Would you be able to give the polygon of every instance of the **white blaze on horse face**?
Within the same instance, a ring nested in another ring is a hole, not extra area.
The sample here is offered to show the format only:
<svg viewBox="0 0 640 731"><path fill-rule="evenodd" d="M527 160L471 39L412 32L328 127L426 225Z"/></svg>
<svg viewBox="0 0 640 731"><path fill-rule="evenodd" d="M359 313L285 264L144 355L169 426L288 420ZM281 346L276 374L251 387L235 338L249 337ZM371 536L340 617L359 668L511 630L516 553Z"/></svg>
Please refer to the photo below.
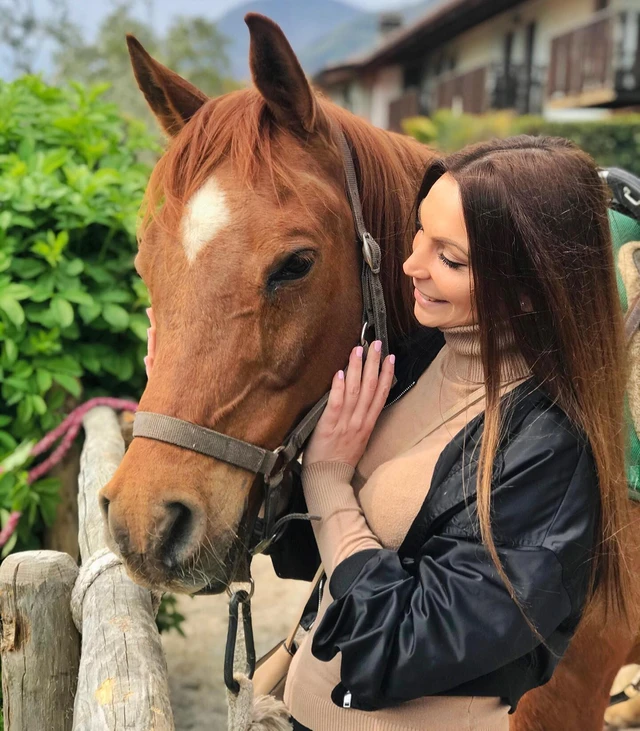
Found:
<svg viewBox="0 0 640 731"><path fill-rule="evenodd" d="M192 196L187 205L181 225L182 242L190 265L194 262L200 250L208 243L225 227L230 223L231 218L224 191L220 187L213 176Z"/></svg>

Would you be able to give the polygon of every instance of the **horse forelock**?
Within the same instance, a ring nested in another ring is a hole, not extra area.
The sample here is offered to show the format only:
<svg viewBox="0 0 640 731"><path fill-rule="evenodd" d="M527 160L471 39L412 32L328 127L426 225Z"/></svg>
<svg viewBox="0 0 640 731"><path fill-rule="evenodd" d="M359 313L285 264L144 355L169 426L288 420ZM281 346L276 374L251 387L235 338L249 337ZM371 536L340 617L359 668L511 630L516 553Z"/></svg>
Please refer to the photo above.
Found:
<svg viewBox="0 0 640 731"><path fill-rule="evenodd" d="M237 186L253 189L259 179L270 178L276 201L283 192L302 195L295 189L291 150L300 146L299 138L283 129L272 116L265 100L255 88L230 93L207 102L173 140L153 171L147 191L143 228L153 218L163 229L174 232L184 228L184 217L198 192L210 184L216 168L224 162L232 163ZM365 225L383 249L382 279L385 291L393 294L387 303L390 334L392 339L415 327L411 291L402 272L402 263L409 254L413 235L413 205L420 178L432 153L426 147L407 137L391 134L373 126L317 94L316 100L322 113L343 130L352 148L360 187ZM192 251L196 253L200 243L196 234Z"/></svg>

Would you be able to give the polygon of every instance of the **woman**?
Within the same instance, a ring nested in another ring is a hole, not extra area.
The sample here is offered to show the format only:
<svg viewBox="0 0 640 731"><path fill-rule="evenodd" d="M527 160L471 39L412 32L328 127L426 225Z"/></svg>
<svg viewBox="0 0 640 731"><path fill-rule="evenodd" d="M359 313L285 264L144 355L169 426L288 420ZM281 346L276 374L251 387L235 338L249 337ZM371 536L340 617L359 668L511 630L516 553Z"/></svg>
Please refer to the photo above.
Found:
<svg viewBox="0 0 640 731"><path fill-rule="evenodd" d="M430 165L418 195L418 230L404 270L415 286L415 316L423 327L397 354L380 363L380 343L374 343L365 359L361 348L352 351L347 372L335 375L328 405L304 453L302 482L306 507L321 520L291 526L270 552L278 575L310 579L319 560L314 546L305 553L304 530L313 531L326 575L316 621L294 656L284 693L296 729L319 731L507 731L509 714L525 692L548 681L573 635L587 601L596 592L624 616L628 582L617 537L627 509L622 424L624 377L622 332L604 190L592 159L567 140L523 136L477 144ZM394 371L399 380L389 396Z"/></svg>
<svg viewBox="0 0 640 731"><path fill-rule="evenodd" d="M361 348L352 351L347 372L335 374L328 405L304 453L302 482L309 513L321 516L312 527L328 579L315 624L294 657L284 695L296 728L316 731L507 730L507 715L526 691L547 682L570 641L589 596L600 591L611 605L624 603L626 578L617 537L626 510L622 421L624 378L621 318L616 290L604 188L592 159L567 140L523 136L474 145L429 166L418 197L418 230L404 270L415 286L415 316L426 329L398 355L398 383L382 416L395 368L392 355L380 365L379 342L371 348L364 364Z"/></svg>

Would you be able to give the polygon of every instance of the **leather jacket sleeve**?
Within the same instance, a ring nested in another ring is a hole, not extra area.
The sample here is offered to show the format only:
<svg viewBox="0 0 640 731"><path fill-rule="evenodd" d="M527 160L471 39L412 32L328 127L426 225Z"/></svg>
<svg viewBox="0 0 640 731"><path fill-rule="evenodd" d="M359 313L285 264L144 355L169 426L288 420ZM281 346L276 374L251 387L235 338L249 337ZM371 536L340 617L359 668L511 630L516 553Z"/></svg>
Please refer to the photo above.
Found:
<svg viewBox="0 0 640 731"><path fill-rule="evenodd" d="M531 652L545 640L552 653L563 653L582 611L588 590L599 505L597 478L590 448L557 413L535 417L503 451L492 497L493 533L502 565L514 587L521 607L516 606L480 540L475 503L471 500L424 542L418 556L403 559L397 551L370 549L351 555L334 569L329 588L333 601L316 630L311 652L325 662L342 652L341 682L365 708L375 709L418 697L443 693L488 674ZM571 628L569 632L555 632L563 626Z"/></svg>

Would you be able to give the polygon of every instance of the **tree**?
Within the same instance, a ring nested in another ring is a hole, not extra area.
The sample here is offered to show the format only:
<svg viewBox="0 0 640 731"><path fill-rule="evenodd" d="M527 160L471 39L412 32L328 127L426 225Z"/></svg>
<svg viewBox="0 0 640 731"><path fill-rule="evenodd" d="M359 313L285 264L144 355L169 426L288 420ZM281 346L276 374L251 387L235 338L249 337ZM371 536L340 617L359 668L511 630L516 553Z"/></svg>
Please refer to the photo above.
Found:
<svg viewBox="0 0 640 731"><path fill-rule="evenodd" d="M196 86L210 96L217 96L239 87L230 77L230 65L226 51L229 41L217 28L215 23L201 17L188 18L179 16L170 28L163 43L165 63L168 67L185 77Z"/></svg>
<svg viewBox="0 0 640 731"><path fill-rule="evenodd" d="M65 44L75 29L69 18L67 0L48 0L45 13L41 3L37 12L33 0L0 0L0 46L2 50L2 58L8 65L8 77L34 72L40 51L51 41L56 44Z"/></svg>
<svg viewBox="0 0 640 731"><path fill-rule="evenodd" d="M228 41L218 30L215 24L203 18L178 18L163 38L157 35L150 24L141 20L133 14L132 3L120 1L100 25L95 42L86 43L77 29L55 56L58 80L75 80L90 84L109 82L111 87L104 97L118 104L125 113L143 119L151 126L156 126L143 98L138 89L131 68L125 38L126 33L133 33L148 51L210 95L215 96L237 88L237 84L229 77L229 64L225 49Z"/></svg>
<svg viewBox="0 0 640 731"><path fill-rule="evenodd" d="M111 88L105 93L104 98L117 103L124 112L149 122L151 117L148 113L146 104L136 85L131 69L125 38L127 33L133 33L152 54L157 52L159 42L151 27L134 16L130 11L131 3L120 2L104 19L100 26L94 43L87 43L77 27L69 35L65 44L61 44L54 55L56 82L72 80L88 84L109 83Z"/></svg>

